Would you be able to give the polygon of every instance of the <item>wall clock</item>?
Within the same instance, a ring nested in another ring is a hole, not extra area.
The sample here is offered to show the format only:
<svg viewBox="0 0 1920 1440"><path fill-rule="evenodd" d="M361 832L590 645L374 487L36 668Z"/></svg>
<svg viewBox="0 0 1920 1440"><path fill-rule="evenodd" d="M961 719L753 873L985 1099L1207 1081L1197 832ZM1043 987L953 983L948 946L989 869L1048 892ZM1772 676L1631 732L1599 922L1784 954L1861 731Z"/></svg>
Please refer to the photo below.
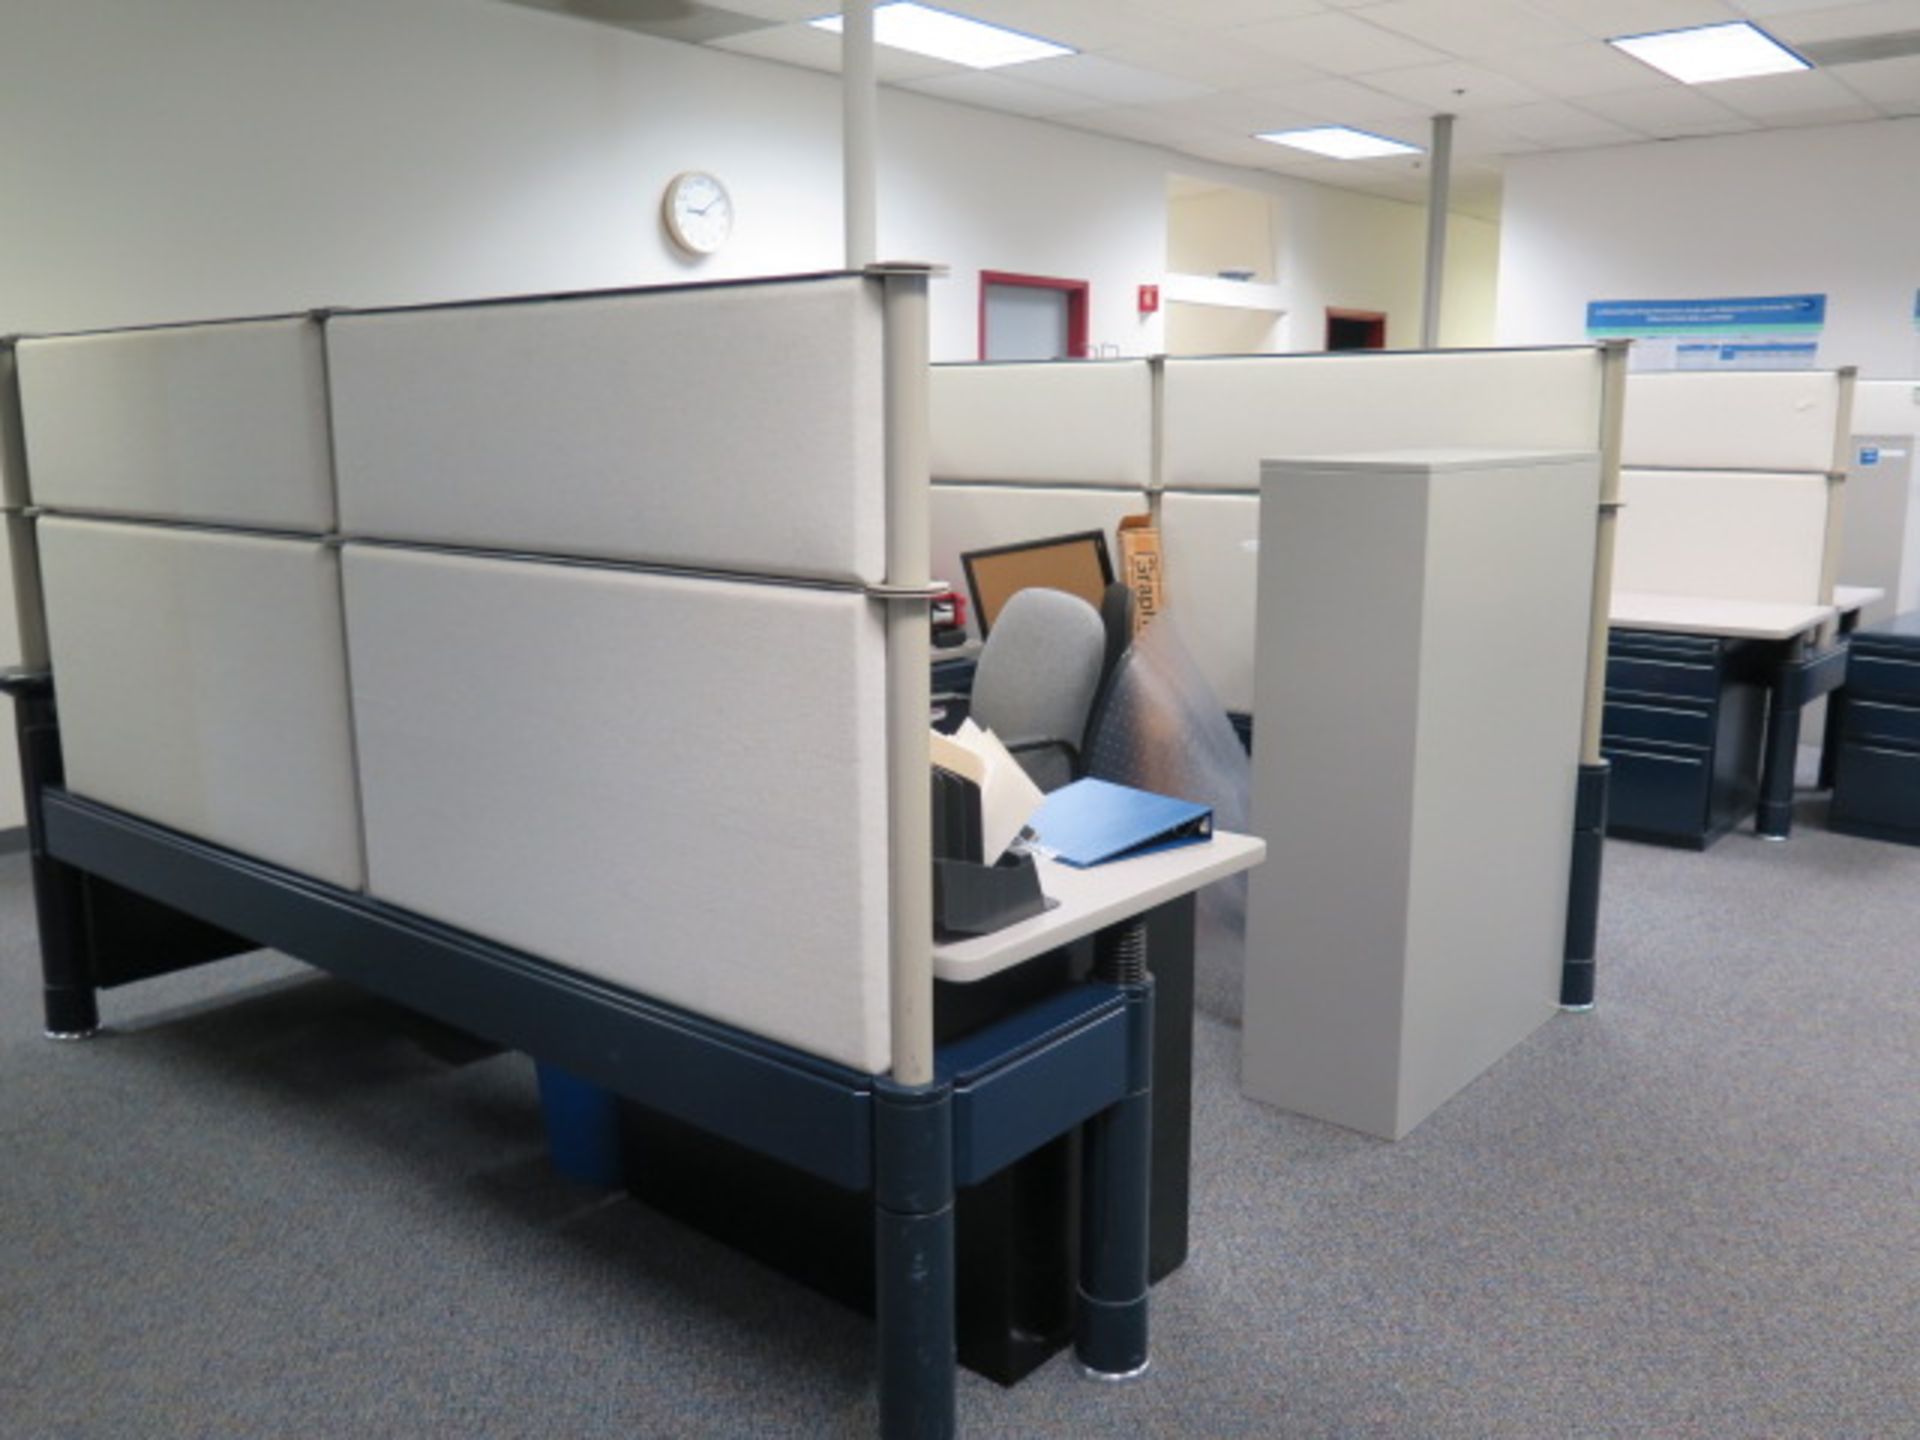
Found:
<svg viewBox="0 0 1920 1440"><path fill-rule="evenodd" d="M717 177L702 171L687 171L676 175L667 185L663 199L663 219L672 240L686 253L706 257L719 251L729 238L733 222L732 202L727 189Z"/></svg>

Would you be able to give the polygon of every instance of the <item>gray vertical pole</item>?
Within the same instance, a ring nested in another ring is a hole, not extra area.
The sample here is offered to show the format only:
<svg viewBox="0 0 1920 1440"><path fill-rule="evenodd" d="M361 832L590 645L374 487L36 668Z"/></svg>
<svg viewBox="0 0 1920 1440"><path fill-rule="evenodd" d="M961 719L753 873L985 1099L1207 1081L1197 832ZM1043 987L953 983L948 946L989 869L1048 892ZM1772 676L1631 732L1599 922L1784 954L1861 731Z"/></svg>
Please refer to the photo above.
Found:
<svg viewBox="0 0 1920 1440"><path fill-rule="evenodd" d="M875 75L873 28L873 0L848 0L842 5L843 175L846 268L862 271L877 259L876 176L877 90Z"/></svg>
<svg viewBox="0 0 1920 1440"><path fill-rule="evenodd" d="M1442 304L1447 222L1450 199L1450 174L1453 115L1442 114L1433 116L1429 160L1429 183L1425 279L1422 310L1421 347L1427 349L1438 348Z"/></svg>

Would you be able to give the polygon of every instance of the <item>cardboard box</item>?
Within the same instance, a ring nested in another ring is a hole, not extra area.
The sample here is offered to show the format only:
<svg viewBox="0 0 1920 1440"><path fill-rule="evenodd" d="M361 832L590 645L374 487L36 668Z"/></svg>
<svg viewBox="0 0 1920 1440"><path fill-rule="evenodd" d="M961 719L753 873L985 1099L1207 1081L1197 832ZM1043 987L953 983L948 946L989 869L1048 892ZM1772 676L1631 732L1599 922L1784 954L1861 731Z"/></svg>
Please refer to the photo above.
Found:
<svg viewBox="0 0 1920 1440"><path fill-rule="evenodd" d="M1133 627L1136 634L1160 612L1164 603L1163 557L1160 534L1150 513L1123 517L1119 522L1117 535L1122 579L1133 592L1135 602Z"/></svg>

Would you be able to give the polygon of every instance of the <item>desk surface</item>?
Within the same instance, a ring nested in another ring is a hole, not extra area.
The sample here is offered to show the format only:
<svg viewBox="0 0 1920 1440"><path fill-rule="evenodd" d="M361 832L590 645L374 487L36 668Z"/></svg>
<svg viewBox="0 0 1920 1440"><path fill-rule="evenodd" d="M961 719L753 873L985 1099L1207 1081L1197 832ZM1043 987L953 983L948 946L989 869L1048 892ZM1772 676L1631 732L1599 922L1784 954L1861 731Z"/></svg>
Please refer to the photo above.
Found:
<svg viewBox="0 0 1920 1440"><path fill-rule="evenodd" d="M966 983L979 980L1080 938L1106 926L1260 863L1267 852L1263 839L1218 830L1209 841L1082 869L1037 856L1043 892L1057 904L1040 915L985 936L936 944L933 952L934 974L940 980Z"/></svg>
<svg viewBox="0 0 1920 1440"><path fill-rule="evenodd" d="M1799 605L1628 591L1613 592L1608 621L1618 627L1692 634L1705 634L1744 638L1787 640L1814 630L1837 613L1835 606Z"/></svg>
<svg viewBox="0 0 1920 1440"><path fill-rule="evenodd" d="M1835 585L1834 590L1834 607L1843 615L1859 610L1883 597L1887 591L1880 587Z"/></svg>

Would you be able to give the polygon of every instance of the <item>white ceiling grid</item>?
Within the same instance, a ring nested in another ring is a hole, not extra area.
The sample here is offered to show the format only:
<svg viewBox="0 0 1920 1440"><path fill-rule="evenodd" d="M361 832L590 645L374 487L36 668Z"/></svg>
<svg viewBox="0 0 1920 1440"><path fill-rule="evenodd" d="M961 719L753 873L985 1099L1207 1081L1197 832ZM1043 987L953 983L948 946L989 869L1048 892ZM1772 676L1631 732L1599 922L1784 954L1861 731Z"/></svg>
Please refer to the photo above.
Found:
<svg viewBox="0 0 1920 1440"><path fill-rule="evenodd" d="M1497 205L1500 158L1507 154L1920 115L1920 56L1910 55L1696 87L1682 85L1605 45L1606 37L1746 19L1788 44L1816 44L1920 29L1919 0L1063 0L928 0L942 8L1068 44L1080 53L982 72L882 48L877 65L882 81L946 99L1139 140L1201 158L1290 174L1400 199L1424 197L1424 158L1406 157L1336 163L1250 139L1255 131L1340 123L1424 145L1433 113L1456 114L1455 208L1489 215ZM833 0L714 0L710 6L765 26L707 42L719 48L822 70L838 69L838 38L806 23L838 7ZM516 0L646 29L661 0ZM628 22L609 16L625 3L634 7ZM692 0L675 0L678 13L704 8Z"/></svg>

